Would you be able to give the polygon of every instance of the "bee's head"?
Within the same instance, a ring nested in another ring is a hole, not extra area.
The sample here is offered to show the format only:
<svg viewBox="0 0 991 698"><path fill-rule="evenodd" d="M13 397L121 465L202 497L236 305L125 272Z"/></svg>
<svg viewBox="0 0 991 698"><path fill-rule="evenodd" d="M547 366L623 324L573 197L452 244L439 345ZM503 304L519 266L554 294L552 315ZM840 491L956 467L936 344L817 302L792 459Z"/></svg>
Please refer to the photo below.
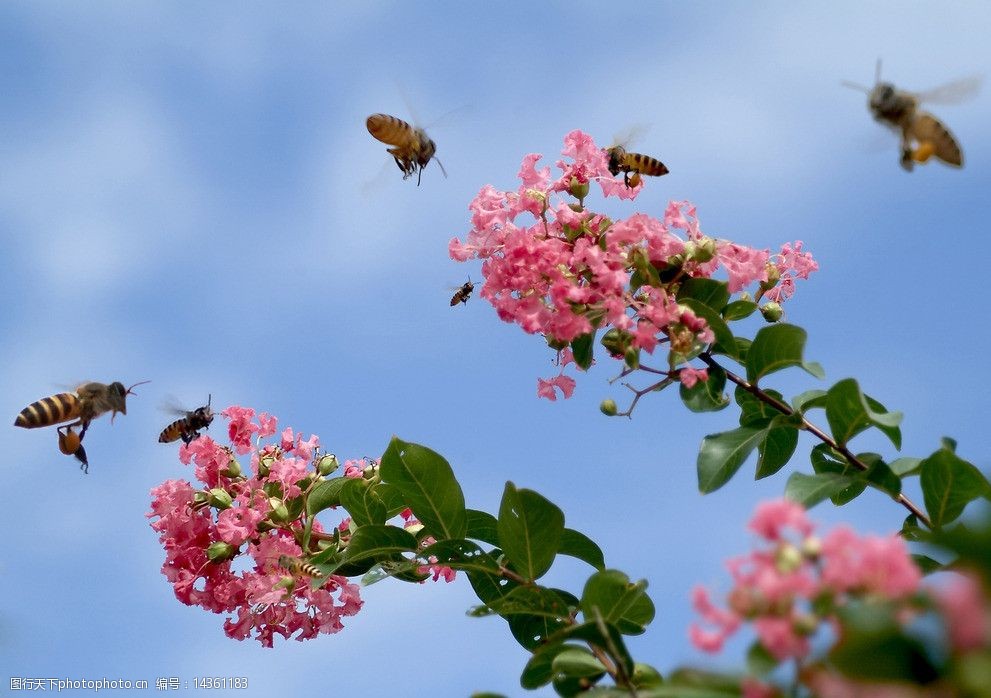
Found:
<svg viewBox="0 0 991 698"><path fill-rule="evenodd" d="M870 93L869 98L869 107L874 112L883 112L891 110L895 106L896 96L896 91L892 83L878 82Z"/></svg>
<svg viewBox="0 0 991 698"><path fill-rule="evenodd" d="M619 174L621 165L625 154L625 149L622 147L617 145L607 149L608 161L608 169L613 176Z"/></svg>

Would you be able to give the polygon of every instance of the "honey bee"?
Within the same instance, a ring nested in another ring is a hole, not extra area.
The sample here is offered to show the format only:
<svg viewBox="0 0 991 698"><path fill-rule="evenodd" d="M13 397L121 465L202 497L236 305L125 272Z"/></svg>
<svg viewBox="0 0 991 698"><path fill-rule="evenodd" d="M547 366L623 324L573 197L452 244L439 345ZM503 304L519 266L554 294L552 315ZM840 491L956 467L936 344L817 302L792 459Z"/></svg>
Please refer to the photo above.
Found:
<svg viewBox="0 0 991 698"><path fill-rule="evenodd" d="M874 88L870 89L844 80L843 85L865 92L868 96L868 106L874 119L900 132L901 142L900 164L907 171L912 171L915 163L925 163L933 155L951 166L962 167L964 159L959 144L944 124L933 115L918 108L921 102L944 103L953 103L976 91L980 84L980 78L974 77L948 84L926 92L914 93L898 89L893 84L880 81L881 60L877 63Z"/></svg>
<svg viewBox="0 0 991 698"><path fill-rule="evenodd" d="M38 428L75 420L72 424L58 428L60 450L67 455L75 455L82 463L81 468L88 473L88 463L81 443L92 420L108 412L112 412L111 423L118 412L126 415L126 396L133 393L133 388L150 381L143 381L126 388L119 382L108 384L90 382L79 385L75 391L59 393L42 399L30 404L21 411L15 420L14 425L25 428ZM82 426L78 436L71 427Z"/></svg>
<svg viewBox="0 0 991 698"><path fill-rule="evenodd" d="M452 307L457 305L459 303L466 304L472 293L475 285L470 279L458 288L452 297L450 303Z"/></svg>
<svg viewBox="0 0 991 698"><path fill-rule="evenodd" d="M181 438L186 445L200 436L199 430L208 428L215 416L210 408L213 395L208 395L208 404L191 411L178 410L176 413L185 415L166 426L161 432L158 439L160 443L169 443Z"/></svg>
<svg viewBox="0 0 991 698"><path fill-rule="evenodd" d="M366 126L370 134L376 139L394 147L386 149L393 157L398 167L403 173L403 180L407 179L417 172L417 185L419 186L423 170L431 159L435 160L446 178L447 174L442 165L435 156L436 146L423 129L415 127L405 121L387 114L377 113L366 118Z"/></svg>
<svg viewBox="0 0 991 698"><path fill-rule="evenodd" d="M616 175L623 171L625 184L631 188L637 186L641 180L641 175L656 176L662 176L669 173L668 168L660 161L650 156L627 151L623 146L616 145L606 149L609 160L608 169L612 175Z"/></svg>
<svg viewBox="0 0 991 698"><path fill-rule="evenodd" d="M314 565L299 558L287 555L280 555L278 562L279 566L289 571L294 575L304 576L318 579L324 576L322 572Z"/></svg>

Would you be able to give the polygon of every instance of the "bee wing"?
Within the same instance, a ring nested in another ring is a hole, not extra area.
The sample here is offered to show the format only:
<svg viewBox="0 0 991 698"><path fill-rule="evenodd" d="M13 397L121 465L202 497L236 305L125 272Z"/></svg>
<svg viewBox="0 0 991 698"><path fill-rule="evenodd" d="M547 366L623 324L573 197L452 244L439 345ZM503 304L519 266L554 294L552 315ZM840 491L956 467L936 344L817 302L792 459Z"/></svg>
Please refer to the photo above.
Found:
<svg viewBox="0 0 991 698"><path fill-rule="evenodd" d="M388 155L387 159L383 160L382 165L378 173L373 177L364 181L361 185L360 190L362 196L367 197L384 189L395 167L392 157Z"/></svg>
<svg viewBox="0 0 991 698"><path fill-rule="evenodd" d="M160 410L169 414L180 416L185 416L188 412L174 396L169 393L162 401L159 405Z"/></svg>
<svg viewBox="0 0 991 698"><path fill-rule="evenodd" d="M955 104L972 97L979 91L983 81L983 75L974 75L941 85L931 89L914 94L920 102L932 104Z"/></svg>
<svg viewBox="0 0 991 698"><path fill-rule="evenodd" d="M613 146L619 145L625 147L633 145L642 140L644 136L648 133L651 127L648 123L634 123L624 128L613 136Z"/></svg>
<svg viewBox="0 0 991 698"><path fill-rule="evenodd" d="M395 79L394 81L398 92L407 108L409 114L413 125L419 127L422 122L417 111L414 107L409 95L399 80Z"/></svg>

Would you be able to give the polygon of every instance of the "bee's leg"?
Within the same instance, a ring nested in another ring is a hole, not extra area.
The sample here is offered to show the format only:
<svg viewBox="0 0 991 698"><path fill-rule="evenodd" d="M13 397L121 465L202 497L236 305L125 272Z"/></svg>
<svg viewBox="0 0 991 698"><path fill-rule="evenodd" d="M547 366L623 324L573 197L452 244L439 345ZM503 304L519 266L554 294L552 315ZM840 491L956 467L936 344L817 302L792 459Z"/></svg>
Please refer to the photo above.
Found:
<svg viewBox="0 0 991 698"><path fill-rule="evenodd" d="M90 423L91 422L81 420L76 424L81 424L82 426L79 436L80 443L84 437Z"/></svg>
<svg viewBox="0 0 991 698"><path fill-rule="evenodd" d="M914 161L912 155L912 144L908 133L903 128L901 143L901 154L900 163L903 169L910 172L913 170Z"/></svg>
<svg viewBox="0 0 991 698"><path fill-rule="evenodd" d="M84 471L84 473L88 474L88 461L86 453L84 447L80 444L79 448L78 448L73 455L81 462L80 468Z"/></svg>
<svg viewBox="0 0 991 698"><path fill-rule="evenodd" d="M625 169L623 173L624 177L624 183L627 187L631 186L629 182L629 171Z"/></svg>

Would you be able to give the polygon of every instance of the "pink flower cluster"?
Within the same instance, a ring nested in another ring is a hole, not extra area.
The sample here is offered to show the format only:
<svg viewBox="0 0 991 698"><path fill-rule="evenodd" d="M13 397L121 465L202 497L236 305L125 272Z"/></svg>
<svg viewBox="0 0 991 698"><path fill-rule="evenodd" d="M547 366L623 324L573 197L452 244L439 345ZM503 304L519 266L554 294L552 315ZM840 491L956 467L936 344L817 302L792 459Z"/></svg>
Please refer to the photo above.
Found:
<svg viewBox="0 0 991 698"><path fill-rule="evenodd" d="M892 605L899 622L907 629L926 608L938 613L946 630L947 647L954 658L974 651L985 652L991 645L991 608L977 575L953 573L948 583L932 588L923 586L921 573L909 555L904 539L896 536L860 536L841 525L819 539L802 506L784 499L760 504L748 526L761 539L758 548L747 555L731 559L727 564L734 581L724 609L715 605L703 587L693 589L693 605L707 627L693 622L688 632L694 645L704 651L715 652L746 622L752 623L761 645L775 660L795 659L800 663L797 678L817 696L876 698L942 695L902 683L868 682L847 677L827 664L810 657L810 641L820 628L840 629L835 611L853 600L873 600ZM784 695L777 688L749 676L742 684L743 694L754 698ZM833 642L842 642L843 637L832 637Z"/></svg>
<svg viewBox="0 0 991 698"><path fill-rule="evenodd" d="M556 163L562 174L552 180L550 168L535 169L541 154L527 154L518 173L521 184L515 191L503 191L486 184L470 204L471 227L464 242L454 237L449 244L449 255L456 260L481 259L484 283L479 294L491 303L502 320L516 323L527 333L540 333L557 345L565 344L597 329L616 328L626 338L625 345L652 354L659 343L669 344L671 352L686 356L696 346L715 340L706 322L676 300L678 285L686 279L725 273L731 293L740 292L753 283L761 283L760 292L778 303L793 294L795 278L806 278L818 265L801 249L802 243L786 244L773 259L769 252L706 237L701 230L694 205L686 201L670 202L661 220L638 212L626 219L612 220L583 206L591 180L598 182L604 195L633 200L644 186L628 187L609 173L606 153L586 134L576 129L565 137L564 159ZM538 383L538 395L555 400L555 387L568 397L574 386L556 378ZM685 381L705 380L705 374L684 373ZM631 288L633 272L640 271L639 286ZM578 198L577 204L561 195Z"/></svg>
<svg viewBox="0 0 991 698"><path fill-rule="evenodd" d="M832 620L815 615L812 602L823 608L823 600L830 599L834 608L855 597L875 597L887 600L905 601L918 591L922 576L909 555L904 540L896 536L859 536L847 527L838 527L821 539L813 536L813 527L802 505L784 499L760 504L748 527L764 541L761 547L747 555L731 559L727 562L734 584L728 596L728 608L722 609L714 605L704 588L693 589L693 604L710 629L692 623L689 632L692 642L699 648L709 652L720 650L726 638L735 633L744 621L752 622L762 646L776 659L804 658L810 651L809 638L823 622Z"/></svg>
<svg viewBox="0 0 991 698"><path fill-rule="evenodd" d="M339 576L330 576L319 588L313 589L308 578L280 567L279 556L306 557L300 543L304 540L304 514L290 515L306 488L320 480L316 475L319 440L314 434L307 440L285 428L278 444L260 445L260 440L276 433L276 419L263 413L255 419L254 410L234 406L220 413L229 420L230 447L221 446L205 435L180 448L180 459L185 465L193 461L195 477L203 484L199 490L186 480L169 480L152 489L151 526L158 534L167 554L162 570L181 602L229 615L224 625L225 634L240 641L253 635L266 647L272 647L275 634L302 640L342 630L341 618L356 614L362 605L358 586ZM243 474L234 456L250 453L250 474ZM313 520L311 539L323 533L319 523Z"/></svg>

